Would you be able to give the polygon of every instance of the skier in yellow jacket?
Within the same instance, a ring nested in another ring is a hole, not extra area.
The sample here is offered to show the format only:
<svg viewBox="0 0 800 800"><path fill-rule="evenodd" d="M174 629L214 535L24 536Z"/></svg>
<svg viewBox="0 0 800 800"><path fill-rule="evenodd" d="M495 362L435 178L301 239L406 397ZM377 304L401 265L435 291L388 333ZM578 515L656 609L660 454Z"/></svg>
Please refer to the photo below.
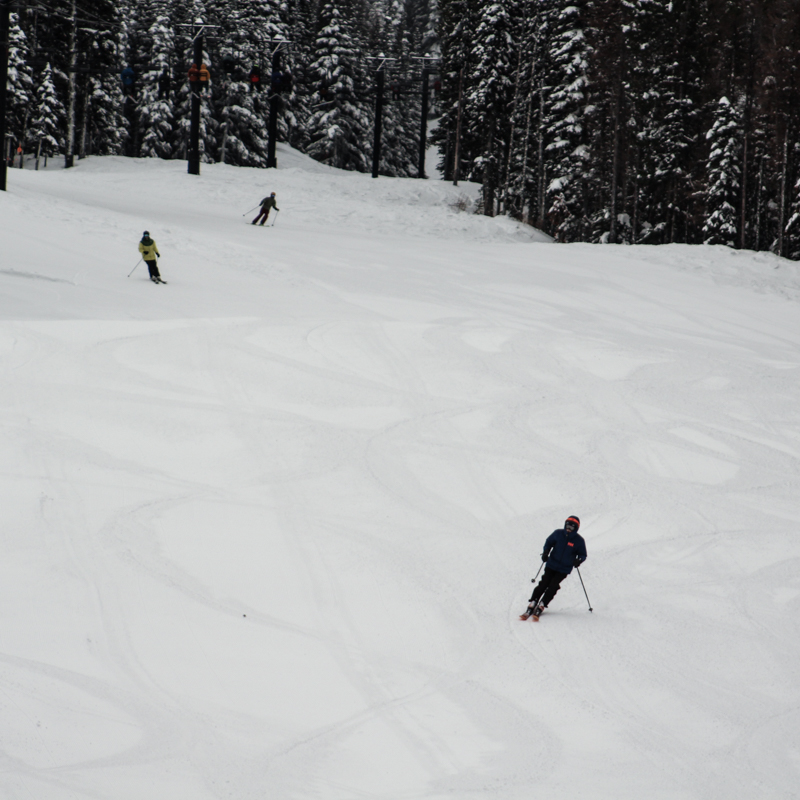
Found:
<svg viewBox="0 0 800 800"><path fill-rule="evenodd" d="M144 261L148 267L151 280L155 283L166 283L161 278L157 264L156 257L160 257L160 253L154 240L150 236L149 231L144 231L143 236L138 247Z"/></svg>

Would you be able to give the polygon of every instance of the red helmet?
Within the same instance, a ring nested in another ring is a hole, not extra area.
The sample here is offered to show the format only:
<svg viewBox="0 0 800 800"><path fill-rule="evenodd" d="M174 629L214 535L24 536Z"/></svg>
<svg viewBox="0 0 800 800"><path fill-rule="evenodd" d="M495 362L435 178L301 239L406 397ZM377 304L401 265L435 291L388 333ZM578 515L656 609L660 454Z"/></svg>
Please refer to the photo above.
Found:
<svg viewBox="0 0 800 800"><path fill-rule="evenodd" d="M580 519L576 515L572 515L567 518L564 524L565 529L571 527L577 531L580 526Z"/></svg>

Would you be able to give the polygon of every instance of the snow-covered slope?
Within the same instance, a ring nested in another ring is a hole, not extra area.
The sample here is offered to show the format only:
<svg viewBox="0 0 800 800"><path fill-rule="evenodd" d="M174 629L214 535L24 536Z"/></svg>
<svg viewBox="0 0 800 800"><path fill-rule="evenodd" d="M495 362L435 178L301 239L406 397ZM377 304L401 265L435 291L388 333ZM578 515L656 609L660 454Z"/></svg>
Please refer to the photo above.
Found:
<svg viewBox="0 0 800 800"><path fill-rule="evenodd" d="M91 158L70 171L14 171L0 200L0 332L3 546L0 562L0 798L141 800L421 798L588 799L800 797L800 343L798 267L771 256L704 247L559 246L524 225L458 211L474 197L474 187L335 172L283 148L277 172L204 165L202 177L188 176L184 163ZM520 622L545 537L570 514L579 514L590 555L582 573L594 613L573 573L539 624ZM135 248L145 227L157 240L166 287L150 284ZM280 210L273 227L253 228L247 210L274 189Z"/></svg>

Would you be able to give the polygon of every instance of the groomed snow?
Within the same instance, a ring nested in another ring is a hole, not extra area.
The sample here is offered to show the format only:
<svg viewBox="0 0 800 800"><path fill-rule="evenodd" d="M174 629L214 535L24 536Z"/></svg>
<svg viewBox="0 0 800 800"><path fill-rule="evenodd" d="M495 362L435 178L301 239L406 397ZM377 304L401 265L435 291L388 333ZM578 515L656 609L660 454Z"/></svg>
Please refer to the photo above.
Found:
<svg viewBox="0 0 800 800"><path fill-rule="evenodd" d="M185 163L91 157L72 170L10 171L8 193L0 193L0 353L2 553L0 560L0 798L43 800L452 800L718 800L800 798L800 270L785 259L716 247L557 246L529 227L463 212L476 187L340 173L282 147L277 172L204 165L201 177L187 176ZM581 571L594 613L574 573L539 623L520 622L544 539L569 514L579 514L590 557ZM151 285L136 249L144 228L157 239L166 286ZM253 228L247 210L274 189L280 209L274 227Z"/></svg>

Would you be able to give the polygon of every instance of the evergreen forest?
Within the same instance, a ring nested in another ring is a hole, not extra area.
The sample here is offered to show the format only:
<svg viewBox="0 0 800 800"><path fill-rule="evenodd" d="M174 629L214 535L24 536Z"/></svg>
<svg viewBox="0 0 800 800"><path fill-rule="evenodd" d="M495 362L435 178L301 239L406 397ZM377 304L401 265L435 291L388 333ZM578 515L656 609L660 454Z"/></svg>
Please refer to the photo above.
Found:
<svg viewBox="0 0 800 800"><path fill-rule="evenodd" d="M193 43L201 31L206 79L203 83L200 130L202 161L266 167L270 97L279 96L278 138L325 164L366 172L372 167L378 76L384 78L379 173L386 176L418 177L423 75L429 92L428 114L444 180L480 183L480 214L506 214L540 228L561 242L718 244L771 252L800 261L800 3L793 0L309 0L25 0L11 4L8 44L7 157L12 165L19 150L31 160L99 154L182 159L187 157Z"/></svg>

